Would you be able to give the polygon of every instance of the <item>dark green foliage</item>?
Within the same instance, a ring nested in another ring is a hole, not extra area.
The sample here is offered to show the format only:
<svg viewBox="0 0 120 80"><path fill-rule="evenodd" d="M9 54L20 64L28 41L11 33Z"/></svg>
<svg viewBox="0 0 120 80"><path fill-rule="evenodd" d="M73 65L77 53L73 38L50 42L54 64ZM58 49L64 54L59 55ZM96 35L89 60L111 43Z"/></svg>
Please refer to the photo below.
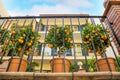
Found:
<svg viewBox="0 0 120 80"><path fill-rule="evenodd" d="M94 69L92 70L96 71L96 68L94 62L95 62L95 58L93 56L92 59L88 59L87 61L87 65L86 63L83 64L83 68L85 68L86 70L86 67L88 72L92 72L89 70Z"/></svg>
<svg viewBox="0 0 120 80"><path fill-rule="evenodd" d="M26 72L30 72L34 72L34 68L39 66L39 63L36 62L32 62L31 64L31 68L30 65L30 63L28 66L26 70ZM30 69L30 71L28 70Z"/></svg>
<svg viewBox="0 0 120 80"><path fill-rule="evenodd" d="M118 64L119 61L120 64L120 57L118 55L117 60L118 58L118 62L117 61L116 59L116 64L117 68L116 68L119 73L120 71L120 66Z"/></svg>
<svg viewBox="0 0 120 80"><path fill-rule="evenodd" d="M78 67L77 63L70 63L70 72L77 72L79 69L79 65Z"/></svg>

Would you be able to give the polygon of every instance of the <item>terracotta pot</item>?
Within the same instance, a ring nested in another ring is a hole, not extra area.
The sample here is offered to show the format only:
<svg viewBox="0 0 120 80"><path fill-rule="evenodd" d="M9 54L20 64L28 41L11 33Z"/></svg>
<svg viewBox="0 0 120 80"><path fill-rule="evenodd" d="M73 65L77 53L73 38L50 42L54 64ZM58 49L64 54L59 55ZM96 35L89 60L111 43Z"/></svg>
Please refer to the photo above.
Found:
<svg viewBox="0 0 120 80"><path fill-rule="evenodd" d="M0 52L0 56L2 56L2 52Z"/></svg>
<svg viewBox="0 0 120 80"><path fill-rule="evenodd" d="M56 72L64 72L64 58L54 58L54 67L53 65L54 69L53 71ZM68 72L69 72L70 65L70 61L67 59L65 59L65 67L66 65L65 71ZM51 60L50 61L51 71L52 69L52 65L53 59Z"/></svg>
<svg viewBox="0 0 120 80"><path fill-rule="evenodd" d="M99 68L100 66L100 71L110 71L107 63L106 58L102 58L98 60ZM108 57L108 61L110 65L112 71L116 71L115 59L113 58ZM97 69L97 71L99 71L98 68L97 61L95 61L95 65Z"/></svg>
<svg viewBox="0 0 120 80"><path fill-rule="evenodd" d="M17 72L18 67L20 62L20 58L18 57L13 57L13 58L10 64L8 72ZM22 60L19 72L25 72L28 64L28 61L24 59L22 59Z"/></svg>
<svg viewBox="0 0 120 80"><path fill-rule="evenodd" d="M7 67L8 65L8 61L6 61L1 64L0 65L0 72L6 72Z"/></svg>

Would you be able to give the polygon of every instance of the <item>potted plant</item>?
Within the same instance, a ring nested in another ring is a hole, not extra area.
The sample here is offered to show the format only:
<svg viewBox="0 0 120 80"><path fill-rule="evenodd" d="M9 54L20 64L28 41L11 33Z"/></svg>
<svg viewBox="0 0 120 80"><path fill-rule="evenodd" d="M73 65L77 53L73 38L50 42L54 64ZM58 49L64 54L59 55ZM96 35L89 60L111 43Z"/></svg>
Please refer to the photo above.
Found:
<svg viewBox="0 0 120 80"><path fill-rule="evenodd" d="M119 61L120 63L120 56L117 56L118 61L117 63L117 59L116 61L115 59L116 63L117 68L116 68L119 73L120 71L120 67L118 63Z"/></svg>
<svg viewBox="0 0 120 80"><path fill-rule="evenodd" d="M70 72L78 72L79 68L79 65L76 63L70 63Z"/></svg>
<svg viewBox="0 0 120 80"><path fill-rule="evenodd" d="M109 71L109 68L107 63L107 59L103 57L104 53L103 55L104 52L105 54L106 48L110 46L110 44L109 35L108 37L109 33L105 28L104 30L102 26L98 24L95 26L94 26L91 24L86 24L88 25L84 28L83 29L82 33L82 37L84 44L84 49L88 50L88 52L93 52L94 48L96 52L97 55L101 55L102 57L102 58L95 62L96 68L98 66L96 62L98 62L98 63L100 67L100 71ZM115 59L113 58L108 57L108 61L111 67L112 71L116 71L115 64ZM93 48L92 44L92 42L94 46L95 47ZM105 67L106 65L106 69ZM113 65L113 69L112 67ZM98 68L97 69L98 71Z"/></svg>
<svg viewBox="0 0 120 80"><path fill-rule="evenodd" d="M92 58L87 60L87 65L84 61L83 66L83 68L88 69L85 71L90 72L95 72L96 70L95 63L94 65L95 58L93 56Z"/></svg>
<svg viewBox="0 0 120 80"><path fill-rule="evenodd" d="M54 61L52 60L50 60L51 67L53 62L54 62L54 67L53 65L54 69L53 71L56 72L64 72L64 58L61 58L61 55L71 48L73 48L73 43L71 42L72 40L72 32L69 27L57 26L56 26L54 27L49 30L48 29L48 34L46 38L46 41L48 45L49 48L50 46L50 48L58 51L58 55L59 57L54 59ZM69 72L70 62L68 59L65 59L65 63L66 67L65 71L68 72Z"/></svg>
<svg viewBox="0 0 120 80"><path fill-rule="evenodd" d="M27 56L32 50L33 45L36 43L35 40L37 32L35 30L28 26L24 26L24 27L18 30L12 31L11 32L11 38L10 45L8 45L12 47L10 48L14 51L14 55L16 55L12 58L10 66L8 72L16 72L18 68L18 66L20 62L20 57L18 57L22 55L23 46L24 48L25 44L27 45L26 46L24 50L24 55L22 56ZM26 59L22 59L20 67L20 70L18 71L22 72L26 71L27 65L28 65L28 61ZM27 41L26 43L26 38L28 37Z"/></svg>
<svg viewBox="0 0 120 80"><path fill-rule="evenodd" d="M0 29L0 57L2 54L2 52L8 41L9 35L10 35L8 30L3 28L4 29Z"/></svg>
<svg viewBox="0 0 120 80"><path fill-rule="evenodd" d="M34 72L35 68L35 67L39 67L39 63L35 61L34 60L31 64L31 68L30 66L27 66L26 72ZM29 71L29 69L30 69L30 70Z"/></svg>
<svg viewBox="0 0 120 80"><path fill-rule="evenodd" d="M40 42L37 42L35 46L36 47L34 51L34 56L39 56L41 51L41 49L40 49L42 45ZM39 38L38 40L40 40ZM40 35L39 36L40 38Z"/></svg>

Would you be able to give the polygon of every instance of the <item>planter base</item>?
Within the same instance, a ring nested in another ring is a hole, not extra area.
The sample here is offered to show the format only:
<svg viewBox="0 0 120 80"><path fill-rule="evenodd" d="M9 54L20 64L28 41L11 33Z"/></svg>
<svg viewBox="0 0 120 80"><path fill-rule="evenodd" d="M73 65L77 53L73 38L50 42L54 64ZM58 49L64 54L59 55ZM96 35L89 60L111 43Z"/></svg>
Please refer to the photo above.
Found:
<svg viewBox="0 0 120 80"><path fill-rule="evenodd" d="M84 69L79 69L78 72L86 72L86 70Z"/></svg>
<svg viewBox="0 0 120 80"><path fill-rule="evenodd" d="M101 72L106 71L110 71L107 63L106 58L101 58L103 59L99 59L98 62L100 69L100 71L103 71ZM113 58L108 58L108 61L112 71L116 72L115 59ZM96 60L95 65L97 69L97 71L99 71L98 68L97 62Z"/></svg>
<svg viewBox="0 0 120 80"><path fill-rule="evenodd" d="M52 65L54 69L53 71L56 72L64 72L64 69L65 69L65 72L69 72L70 65L70 61L67 59L65 59L65 66L67 67L64 68L64 58L55 58L54 61L54 66L51 64L53 63L53 59L51 60L50 61L50 65L52 70Z"/></svg>
<svg viewBox="0 0 120 80"><path fill-rule="evenodd" d="M8 72L17 72L18 67L20 62L20 58L18 57L13 57L12 62L11 60L10 66ZM28 61L24 59L23 58L21 63L19 72L25 72L28 64Z"/></svg>

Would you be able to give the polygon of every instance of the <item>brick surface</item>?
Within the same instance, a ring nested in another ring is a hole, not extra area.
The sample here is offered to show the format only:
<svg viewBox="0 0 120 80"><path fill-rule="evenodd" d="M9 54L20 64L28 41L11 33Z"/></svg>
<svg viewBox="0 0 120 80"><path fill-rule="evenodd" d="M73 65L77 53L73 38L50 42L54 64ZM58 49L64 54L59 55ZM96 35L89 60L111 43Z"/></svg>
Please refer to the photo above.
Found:
<svg viewBox="0 0 120 80"><path fill-rule="evenodd" d="M107 16L110 22L114 23L113 24L112 26L114 30L116 35L117 35L117 36L120 41L120 5L117 4L120 3L120 0L108 0L106 5L106 9L104 13L104 16ZM113 37L113 42L114 42L118 50L118 51L120 55L120 47L117 42L111 30L109 28L112 39ZM104 21L108 29L109 27L107 21L106 20Z"/></svg>
<svg viewBox="0 0 120 80"><path fill-rule="evenodd" d="M0 72L0 80L107 80L112 79L112 80L116 79L120 79L120 73L118 72L80 72L66 73L40 73L26 72Z"/></svg>
<svg viewBox="0 0 120 80"><path fill-rule="evenodd" d="M28 73L30 72L0 72L0 80L10 80L8 79L13 80L33 80L33 73L32 72Z"/></svg>
<svg viewBox="0 0 120 80"><path fill-rule="evenodd" d="M34 79L37 80L72 80L72 73L35 73Z"/></svg>

